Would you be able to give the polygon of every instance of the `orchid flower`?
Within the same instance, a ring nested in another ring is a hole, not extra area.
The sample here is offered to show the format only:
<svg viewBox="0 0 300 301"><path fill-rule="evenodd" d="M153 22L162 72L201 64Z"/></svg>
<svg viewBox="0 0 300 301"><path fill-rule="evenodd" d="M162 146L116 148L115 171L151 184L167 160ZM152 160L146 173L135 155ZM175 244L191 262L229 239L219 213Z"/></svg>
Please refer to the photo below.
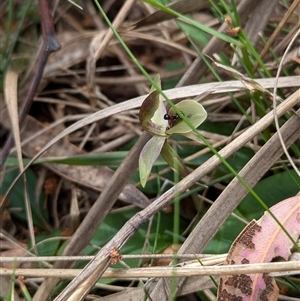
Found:
<svg viewBox="0 0 300 301"><path fill-rule="evenodd" d="M207 114L203 106L196 101L191 99L186 99L181 101L175 105L176 110L171 107L167 113L167 111L161 96L157 90L152 87L149 96L145 99L140 108L139 119L143 129L154 135L145 145L140 154L139 161L139 172L141 184L144 188L145 186L153 165L160 154L171 167L176 168L181 175L186 175L186 168L173 148L167 143L167 139L176 133L187 137L191 139L199 141L198 136L194 134L190 126L185 122L183 118L187 118L194 127L198 127L206 118ZM160 77L156 75L155 82L160 86Z"/></svg>

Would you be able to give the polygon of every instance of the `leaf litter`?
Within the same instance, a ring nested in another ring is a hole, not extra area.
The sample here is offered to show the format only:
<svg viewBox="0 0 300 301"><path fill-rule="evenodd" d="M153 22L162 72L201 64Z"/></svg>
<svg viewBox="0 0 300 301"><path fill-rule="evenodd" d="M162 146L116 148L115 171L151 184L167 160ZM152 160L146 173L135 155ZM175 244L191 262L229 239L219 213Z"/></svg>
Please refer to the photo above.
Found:
<svg viewBox="0 0 300 301"><path fill-rule="evenodd" d="M108 150L129 149L136 141L142 130L138 119L138 109L147 95L149 84L121 48L117 40L108 35L107 45L96 60L92 58L91 45L96 52L107 33L107 27L92 2L79 3L83 6L83 13L69 3L60 3L54 12L58 39L62 46L61 50L51 55L48 61L36 99L26 120L21 126L21 143L60 119L65 120L56 127L45 131L27 144L21 144L23 155L31 159L53 138L57 140L47 151L45 155L49 157L73 156L88 153L114 142L118 137L114 132L118 126L125 130L121 135L132 134L129 139ZM223 79L225 83L217 83L213 75L191 46L174 21L168 20L160 25L156 23L170 18L170 14L160 12L145 18L152 9L148 6L132 6L131 1L125 1L124 11L126 22L120 26L120 33L126 43L153 78L155 74L160 73L164 86L175 89L167 91L167 95L175 102L196 96L207 90L215 91L201 101L208 113L208 124L212 121L220 127L226 128L221 121L226 120L228 124L243 115L236 108L227 92L232 92L244 107L248 106L245 96L245 87L238 81L230 81L236 76L247 84L247 89L254 87L253 93L273 93L267 89L274 88L275 79L261 79L257 73L252 80L239 65L234 65L239 54L233 54L231 48L218 39L210 38L208 44L199 46L202 52L211 56L222 48L232 61L235 71L231 67L225 66L231 74L225 74L221 68L216 69ZM134 176L128 185L128 178L118 182L122 193L113 200L100 200L108 203L101 216L95 216L88 223L84 213L90 210L98 194L110 188L115 171L105 166L75 166L50 163L31 167L38 176L45 172L48 176L55 174L63 185L57 185L56 193L59 202L53 209L63 230L66 230L64 220L70 214L72 191L80 192L76 197L79 207L80 223L89 229L89 223L96 225L112 210L126 208L127 203L144 209L153 197L164 192L151 184L152 190L141 190L139 182ZM239 3L237 9L241 15L242 28L260 51L264 45L258 38L258 30L268 35L273 33L266 27L270 20L282 19L285 11L276 1L258 1L257 9L252 0ZM297 60L285 60L285 67L289 72L289 76L282 76L279 81L280 96L284 101L299 89L299 69L296 65ZM211 12L204 7L197 7L197 1L175 1L173 9L180 13L188 13L179 7L187 8L187 3L193 7L192 17L206 16L212 18ZM14 236L20 241L28 242L29 236L24 237L25 223L20 226L16 217L12 216L7 230L15 228ZM28 89L25 78L30 79L35 69L27 59L27 76L21 74L20 101ZM103 1L106 10L110 15L112 21L122 8L120 3L107 1ZM52 286L47 278L35 294L35 300L44 300ZM264 145L265 140L257 136L243 145L258 150ZM216 201L209 194L221 193L221 182L210 187L203 193L212 201ZM150 283L152 300L156 300L156 294L162 292L162 281ZM71 129L73 121L66 117L95 112L94 116L88 116ZM285 37L283 30L274 44L278 56L282 55L282 42ZM222 134L208 127L202 129L209 141L215 141L215 134ZM184 201L194 216L198 215L196 208L187 197ZM77 236L75 231L72 240L83 240L82 245L86 246L89 242L88 236ZM267 52L264 62L268 65L276 66L274 58ZM188 241L181 246L185 253L198 253L191 249ZM292 31L295 25L293 11L290 11L289 23ZM263 117L255 110L251 110L251 116L254 121ZM243 121L242 126L243 130L247 127L255 129L258 125ZM127 32L127 24L140 24L138 29ZM207 286L200 284L190 288L189 294ZM216 19L214 29L223 28L220 32L225 32L226 28ZM122 254L122 249L116 246L107 253L107 259L116 250ZM205 227L220 227L222 222L210 220L212 224ZM3 118L2 125L6 130L10 128L8 120ZM187 293L184 285L178 285L180 294ZM33 44L38 45L38 35L32 35ZM49 208L53 198L49 195L45 207ZM262 5L265 5L263 17L258 17ZM176 141L181 149L186 141ZM2 107L0 116L6 116L6 111ZM198 84L201 75L206 84ZM201 176L208 180L211 174L205 174ZM133 296L138 300L141 290ZM76 190L72 189L70 183L76 184ZM26 36L30 33L24 29L22 33ZM117 293L105 298L116 298ZM127 241L124 234L121 245ZM196 82L196 86L185 86ZM295 107L291 104L286 111ZM271 166L264 173L271 172ZM160 179L170 181L166 176ZM157 174L153 169L152 178ZM18 254L14 250L10 256ZM47 102L47 98L56 100ZM91 127L88 122L95 123ZM192 186L188 184L184 190ZM104 140L103 132L107 133ZM194 239L195 245L199 241ZM175 66L178 61L181 65ZM260 21L258 27L257 17ZM196 236L201 237L201 232Z"/></svg>

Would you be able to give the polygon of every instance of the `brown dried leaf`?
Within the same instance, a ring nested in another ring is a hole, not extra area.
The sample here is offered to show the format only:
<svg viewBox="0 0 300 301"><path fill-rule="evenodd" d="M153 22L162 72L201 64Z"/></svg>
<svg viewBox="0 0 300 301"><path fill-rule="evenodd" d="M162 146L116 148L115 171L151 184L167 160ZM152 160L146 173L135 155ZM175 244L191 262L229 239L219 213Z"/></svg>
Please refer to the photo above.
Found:
<svg viewBox="0 0 300 301"><path fill-rule="evenodd" d="M243 75L243 74L232 68L216 62L217 61L212 60L215 65L220 68L221 68L231 75L235 77L240 80L245 87L247 89L252 93L257 92L255 91L260 91L265 94L265 95L271 99L273 99L273 94L266 89L256 81ZM277 96L276 97L277 100L281 100L281 98Z"/></svg>

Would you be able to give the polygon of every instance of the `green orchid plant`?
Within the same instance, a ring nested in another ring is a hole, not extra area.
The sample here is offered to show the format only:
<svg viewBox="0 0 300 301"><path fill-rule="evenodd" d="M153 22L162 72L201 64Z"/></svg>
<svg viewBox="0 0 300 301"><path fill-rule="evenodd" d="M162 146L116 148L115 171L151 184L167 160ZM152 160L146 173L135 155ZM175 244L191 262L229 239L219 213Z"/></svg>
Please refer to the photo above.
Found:
<svg viewBox="0 0 300 301"><path fill-rule="evenodd" d="M201 104L194 100L190 99L183 100L167 111L161 96L157 90L153 87L151 87L149 96L145 99L140 108L139 119L143 129L154 135L145 145L140 154L139 161L139 172L141 184L144 188L146 184L153 165L160 154L171 167L178 171L181 176L184 176L188 173L186 167L174 149L168 144L167 139L176 134L179 134L193 140L199 141L199 137L194 133L190 125L184 120L186 119L196 128L206 119L207 113ZM160 78L158 74L154 80L160 88Z"/></svg>

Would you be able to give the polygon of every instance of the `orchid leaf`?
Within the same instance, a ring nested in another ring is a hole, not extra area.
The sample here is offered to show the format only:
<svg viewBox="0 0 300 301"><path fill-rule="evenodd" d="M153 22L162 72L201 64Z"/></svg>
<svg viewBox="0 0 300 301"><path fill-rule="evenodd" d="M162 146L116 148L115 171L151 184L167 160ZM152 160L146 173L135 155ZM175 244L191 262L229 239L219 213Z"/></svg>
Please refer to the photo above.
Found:
<svg viewBox="0 0 300 301"><path fill-rule="evenodd" d="M166 136L167 121L163 118L166 112L165 107L161 99L158 91L153 91L144 101L141 106L139 115L140 123L144 129L152 134L162 136Z"/></svg>
<svg viewBox="0 0 300 301"><path fill-rule="evenodd" d="M160 136L153 136L145 145L140 154L139 161L139 172L141 184L144 188L145 186L148 178L154 163L157 159L161 151L165 141L165 138L164 138Z"/></svg>
<svg viewBox="0 0 300 301"><path fill-rule="evenodd" d="M159 125L163 127L164 131L164 136L168 125L168 122L165 118L164 120L164 115L167 113L166 108L162 100L160 98L159 103L159 105L153 116L151 120L152 122Z"/></svg>
<svg viewBox="0 0 300 301"><path fill-rule="evenodd" d="M166 109L159 93L153 85L150 90L150 94L143 102L140 109L139 118L143 128L147 131L155 135L166 136L165 132L167 128L168 124L167 120L164 119L164 115L166 114ZM158 73L154 79L154 81L158 87L161 87L160 75Z"/></svg>
<svg viewBox="0 0 300 301"><path fill-rule="evenodd" d="M158 99L155 99L155 102L159 102L157 107L157 103L155 105L156 109L151 119L151 122L158 125L163 126L163 133L162 133L165 137L165 131L168 124L168 122L163 118L166 113L167 113L166 108L162 100L162 98L160 94L158 95ZM161 87L161 83L160 76L161 75L157 74L154 79L154 81L160 89ZM154 86L152 84L150 91L151 94L153 92L151 91L156 91ZM150 106L152 101L151 98L149 102L147 105Z"/></svg>
<svg viewBox="0 0 300 301"><path fill-rule="evenodd" d="M192 132L185 133L181 133L181 135L185 137L200 143L203 144L204 144L200 137L194 132L190 131Z"/></svg>
<svg viewBox="0 0 300 301"><path fill-rule="evenodd" d="M166 108L158 91L152 85L149 96L144 101L141 106L139 116L143 129L154 135L145 145L140 154L139 161L139 169L141 185L145 187L147 180L152 168L160 153L168 164L180 173L181 176L186 176L188 172L183 162L178 155L166 141L168 137L174 134L180 134L197 141L200 141L196 135L191 134L193 127L197 128L206 118L207 114L203 106L196 101L191 99L187 99L180 102L173 109L171 107L167 115ZM158 74L153 81L161 88L160 77ZM188 125L186 119L190 120Z"/></svg>
<svg viewBox="0 0 300 301"><path fill-rule="evenodd" d="M181 114L190 121L192 125L196 128L206 119L207 115L207 113L203 106L194 100L190 99L187 99L180 102L176 105L176 107ZM170 116L178 116L178 117L174 123L166 132L168 135L177 134L182 134L187 133L192 131L191 127L185 122L183 118L179 118L182 116L179 116L173 108L170 108L168 114Z"/></svg>
<svg viewBox="0 0 300 301"><path fill-rule="evenodd" d="M161 89L161 79L159 74L157 74L153 80L160 89ZM153 93L151 92L158 90L152 85L150 89L149 93Z"/></svg>
<svg viewBox="0 0 300 301"><path fill-rule="evenodd" d="M150 121L154 114L157 109L158 109L159 105L159 95L158 91L152 91L144 101L141 106L139 114L139 118L141 125L142 123L143 128L145 128L146 124Z"/></svg>
<svg viewBox="0 0 300 301"><path fill-rule="evenodd" d="M179 174L183 177L187 175L188 173L187 169L185 165L180 157L174 149L165 141L165 142L161 151L161 155L166 162L175 170L179 172Z"/></svg>

